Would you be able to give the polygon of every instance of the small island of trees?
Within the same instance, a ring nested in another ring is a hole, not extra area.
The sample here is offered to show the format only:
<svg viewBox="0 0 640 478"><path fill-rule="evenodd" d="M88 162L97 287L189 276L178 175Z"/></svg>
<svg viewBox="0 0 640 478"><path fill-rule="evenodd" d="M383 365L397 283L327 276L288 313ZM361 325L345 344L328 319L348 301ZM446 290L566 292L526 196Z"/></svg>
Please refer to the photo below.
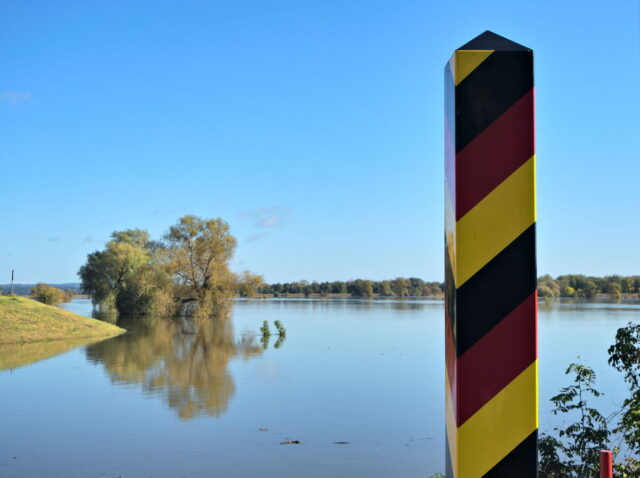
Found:
<svg viewBox="0 0 640 478"><path fill-rule="evenodd" d="M196 315L204 317L215 315L235 294L237 290L242 289L249 293L262 282L262 277L246 272L240 276L233 273L228 266L236 247L236 240L231 234L228 224L221 219L203 219L189 214L179 219L160 240L152 240L146 230L134 229L114 232L103 250L89 254L86 263L79 270L82 291L90 297L94 305L103 309L114 310L125 316L141 316L153 314L159 316Z"/></svg>

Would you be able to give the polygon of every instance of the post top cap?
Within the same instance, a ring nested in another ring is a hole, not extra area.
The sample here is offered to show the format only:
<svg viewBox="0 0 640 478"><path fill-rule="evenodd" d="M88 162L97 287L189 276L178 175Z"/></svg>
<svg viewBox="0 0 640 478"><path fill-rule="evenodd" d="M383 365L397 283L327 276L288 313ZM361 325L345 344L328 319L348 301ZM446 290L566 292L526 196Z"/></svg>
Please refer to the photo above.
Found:
<svg viewBox="0 0 640 478"><path fill-rule="evenodd" d="M531 51L531 49L510 40L493 32L487 30L457 49L458 50L486 50L509 51Z"/></svg>

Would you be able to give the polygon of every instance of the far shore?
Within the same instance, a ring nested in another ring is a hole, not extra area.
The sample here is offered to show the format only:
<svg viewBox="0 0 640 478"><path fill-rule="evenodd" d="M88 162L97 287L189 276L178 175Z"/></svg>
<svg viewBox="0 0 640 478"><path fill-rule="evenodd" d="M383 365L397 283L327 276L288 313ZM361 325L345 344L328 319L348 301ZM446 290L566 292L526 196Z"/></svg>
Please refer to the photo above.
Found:
<svg viewBox="0 0 640 478"><path fill-rule="evenodd" d="M368 297L362 296L353 296L350 294L306 294L302 293L292 294L257 294L252 297L242 297L242 299L361 299L384 300L444 300L445 296L443 294L431 296L393 296L373 295ZM611 300L640 300L640 294L624 294L614 297L608 294L599 294L594 297L589 298L585 297L567 296L548 297L538 296L538 301L556 300L556 299L588 301Z"/></svg>
<svg viewBox="0 0 640 478"><path fill-rule="evenodd" d="M356 296L346 293L330 293L326 294L314 293L307 294L301 293L285 293L281 294L256 294L250 297L235 296L236 299L333 299L361 299L384 300L445 300L444 294L428 296L406 296L402 297L398 296L373 295L368 297L364 296ZM618 296L614 296L602 293L590 298L575 296L561 296L551 297L538 295L538 301L546 301L559 299L568 300L594 301L609 300L621 300L625 301L630 300L640 300L640 294L631 294L623 293ZM89 295L83 294L76 294L71 299L90 299ZM26 295L24 296L17 296L31 299L31 296Z"/></svg>

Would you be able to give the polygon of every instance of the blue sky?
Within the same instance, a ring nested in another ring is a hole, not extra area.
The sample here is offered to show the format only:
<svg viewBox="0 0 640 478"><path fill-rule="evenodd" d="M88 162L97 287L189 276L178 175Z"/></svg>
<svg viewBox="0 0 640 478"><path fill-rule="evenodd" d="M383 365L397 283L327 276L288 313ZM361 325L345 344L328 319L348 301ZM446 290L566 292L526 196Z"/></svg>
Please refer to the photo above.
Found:
<svg viewBox="0 0 640 478"><path fill-rule="evenodd" d="M536 50L539 273L640 274L638 205L640 193L640 4L637 0L599 1L478 2L384 1L165 1L39 2L26 0L0 2L0 192L0 283L7 282L14 267L19 281L73 282L87 254L103 246L112 231L141 226L158 238L179 216L189 213L228 220L239 244L233 267L263 274L268 281L372 279L415 276L430 280L443 280L443 68L452 51L487 28Z"/></svg>

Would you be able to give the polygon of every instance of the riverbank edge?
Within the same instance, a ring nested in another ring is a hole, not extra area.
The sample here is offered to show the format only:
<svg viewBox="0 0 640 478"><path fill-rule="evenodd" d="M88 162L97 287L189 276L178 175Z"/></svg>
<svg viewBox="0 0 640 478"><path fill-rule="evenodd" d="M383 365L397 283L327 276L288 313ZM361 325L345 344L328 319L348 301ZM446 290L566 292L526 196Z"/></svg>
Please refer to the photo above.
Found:
<svg viewBox="0 0 640 478"><path fill-rule="evenodd" d="M76 314L59 308L55 306L46 305L27 298L14 296L1 296L0 301L0 345L58 341L82 339L105 339L123 334L126 330L108 323Z"/></svg>

